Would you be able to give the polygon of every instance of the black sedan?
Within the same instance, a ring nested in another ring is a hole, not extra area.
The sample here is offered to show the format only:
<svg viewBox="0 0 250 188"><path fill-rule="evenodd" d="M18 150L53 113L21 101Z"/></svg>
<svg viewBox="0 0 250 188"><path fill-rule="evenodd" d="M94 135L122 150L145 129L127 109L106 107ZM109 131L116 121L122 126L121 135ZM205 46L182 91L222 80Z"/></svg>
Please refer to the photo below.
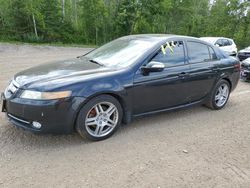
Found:
<svg viewBox="0 0 250 188"><path fill-rule="evenodd" d="M239 51L237 55L240 61L242 61L250 57L250 46L244 49Z"/></svg>
<svg viewBox="0 0 250 188"><path fill-rule="evenodd" d="M234 90L238 82L240 73L240 63L234 58L230 57L216 47L196 38L181 36L160 34L162 35L135 35L122 37L104 45L78 58L43 65L26 70L15 75L2 96L3 103L2 108L11 122L17 126L34 132L53 133L69 133L75 130L82 136L95 140L102 140L112 135L122 123L129 123L135 117L182 108L197 104L205 104L212 109L220 109L225 106L229 98L230 92Z"/></svg>

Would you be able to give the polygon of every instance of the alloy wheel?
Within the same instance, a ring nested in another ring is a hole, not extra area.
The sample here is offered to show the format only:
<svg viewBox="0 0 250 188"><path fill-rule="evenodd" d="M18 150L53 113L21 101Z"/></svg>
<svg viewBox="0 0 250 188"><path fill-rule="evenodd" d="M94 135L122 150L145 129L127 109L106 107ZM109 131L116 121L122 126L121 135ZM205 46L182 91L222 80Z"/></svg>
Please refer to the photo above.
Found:
<svg viewBox="0 0 250 188"><path fill-rule="evenodd" d="M215 98L215 102L218 107L222 107L226 103L229 96L229 87L228 85L224 83L225 84L220 85L217 90L216 93Z"/></svg>
<svg viewBox="0 0 250 188"><path fill-rule="evenodd" d="M91 108L87 114L86 118L85 119L85 125L87 132L91 135L95 137L103 137L107 135L112 132L115 127L117 126L119 117L119 113L117 107L113 104L109 102L100 102Z"/></svg>

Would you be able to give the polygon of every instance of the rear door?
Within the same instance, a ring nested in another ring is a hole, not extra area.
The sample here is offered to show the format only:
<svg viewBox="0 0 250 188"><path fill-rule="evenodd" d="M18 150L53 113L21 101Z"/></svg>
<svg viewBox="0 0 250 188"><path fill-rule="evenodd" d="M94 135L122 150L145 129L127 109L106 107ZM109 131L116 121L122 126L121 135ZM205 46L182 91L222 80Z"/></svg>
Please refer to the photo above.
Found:
<svg viewBox="0 0 250 188"><path fill-rule="evenodd" d="M217 80L219 68L218 70L219 65L219 61L216 56L213 49L209 46L200 42L194 41L187 41L188 61L190 65L190 86L192 86L188 88L190 94L190 102L193 102L201 100L209 94L213 87L216 79Z"/></svg>

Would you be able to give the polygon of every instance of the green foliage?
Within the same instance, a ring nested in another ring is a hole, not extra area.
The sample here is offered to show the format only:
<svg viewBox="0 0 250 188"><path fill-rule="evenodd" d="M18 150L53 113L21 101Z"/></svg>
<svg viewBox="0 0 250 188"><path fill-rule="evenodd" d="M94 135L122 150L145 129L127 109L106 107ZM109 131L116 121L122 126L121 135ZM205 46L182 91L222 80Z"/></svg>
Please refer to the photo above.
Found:
<svg viewBox="0 0 250 188"><path fill-rule="evenodd" d="M250 46L250 13L249 9L250 5L249 1L245 0L216 0L212 5L210 0L0 0L0 40L11 40L27 42L57 42L68 43L101 44L123 35L142 33L170 33L200 37L201 36L221 36L234 38L239 47Z"/></svg>

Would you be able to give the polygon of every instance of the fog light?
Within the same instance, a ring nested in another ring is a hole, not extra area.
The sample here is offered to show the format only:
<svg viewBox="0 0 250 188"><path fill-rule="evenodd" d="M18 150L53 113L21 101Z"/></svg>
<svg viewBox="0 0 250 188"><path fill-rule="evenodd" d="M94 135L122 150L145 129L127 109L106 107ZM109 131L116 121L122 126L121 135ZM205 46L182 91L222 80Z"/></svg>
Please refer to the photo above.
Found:
<svg viewBox="0 0 250 188"><path fill-rule="evenodd" d="M32 126L37 129L39 129L43 126L38 122L34 121L33 123L32 121Z"/></svg>

